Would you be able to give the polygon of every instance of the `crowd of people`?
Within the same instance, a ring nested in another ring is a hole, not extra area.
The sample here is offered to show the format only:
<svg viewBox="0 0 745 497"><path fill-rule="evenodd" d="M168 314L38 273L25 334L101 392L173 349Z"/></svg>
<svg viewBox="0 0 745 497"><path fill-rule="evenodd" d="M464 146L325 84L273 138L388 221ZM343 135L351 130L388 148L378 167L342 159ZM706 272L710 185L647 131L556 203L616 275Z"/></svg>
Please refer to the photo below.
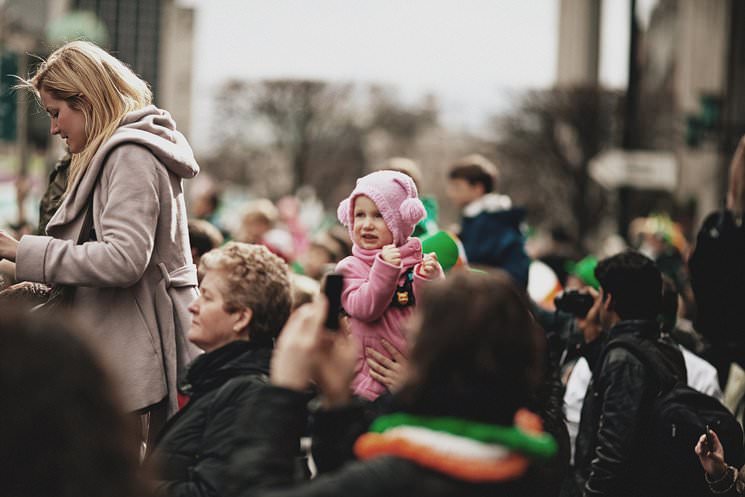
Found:
<svg viewBox="0 0 745 497"><path fill-rule="evenodd" d="M312 227L303 222L298 198L254 199L243 207L235 227L221 224L219 191L205 191L187 207L182 183L200 173L193 152L168 112L153 105L149 86L120 61L92 43L76 41L59 47L18 89L32 93L50 117L51 132L65 140L68 154L56 165L40 207L40 225L34 234L0 230L0 381L4 417L0 429L0 466L7 469L0 494L14 497L59 496L451 495L667 497L673 495L742 495L745 489L745 449L738 411L743 392L724 408L725 393L740 388L730 372L733 364L745 364L742 299L745 283L743 209L745 198L745 138L732 161L727 207L705 219L694 245L668 217L655 215L632 222L627 246L608 253L578 254L561 229L555 229L551 247L526 244L523 211L500 188L498 166L480 154L468 155L452 164L447 177L447 199L462 213L457 229L440 228L436 200L421 193L422 171L410 158L392 158L361 178L336 210L336 220ZM343 278L337 296L329 278ZM340 322L337 330L328 326L329 313Z"/></svg>

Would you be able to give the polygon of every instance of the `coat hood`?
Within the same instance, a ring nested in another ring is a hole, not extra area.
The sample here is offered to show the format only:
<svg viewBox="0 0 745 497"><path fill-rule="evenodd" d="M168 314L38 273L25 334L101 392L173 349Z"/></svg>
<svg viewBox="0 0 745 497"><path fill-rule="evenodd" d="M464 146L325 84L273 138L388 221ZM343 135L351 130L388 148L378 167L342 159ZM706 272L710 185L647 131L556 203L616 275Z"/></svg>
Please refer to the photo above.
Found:
<svg viewBox="0 0 745 497"><path fill-rule="evenodd" d="M134 144L144 146L172 173L181 179L194 177L200 171L192 150L185 137L177 131L175 123L168 112L152 105L126 114L111 138L101 145L82 174L76 177L68 193L47 226L47 233L51 228L71 222L86 207L89 197L94 190L107 157L117 147L124 144Z"/></svg>
<svg viewBox="0 0 745 497"><path fill-rule="evenodd" d="M142 109L126 114L110 141L117 141L132 142L145 146L172 172L180 178L193 178L199 171L199 167L196 161L192 150L185 137L176 130L176 125L170 114L166 111L151 105Z"/></svg>

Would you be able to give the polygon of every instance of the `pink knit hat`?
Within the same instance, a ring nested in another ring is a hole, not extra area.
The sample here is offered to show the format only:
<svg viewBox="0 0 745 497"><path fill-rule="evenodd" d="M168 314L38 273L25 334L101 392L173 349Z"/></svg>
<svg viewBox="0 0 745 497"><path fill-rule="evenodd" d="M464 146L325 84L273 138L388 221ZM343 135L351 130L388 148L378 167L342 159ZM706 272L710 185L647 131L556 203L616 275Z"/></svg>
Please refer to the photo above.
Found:
<svg viewBox="0 0 745 497"><path fill-rule="evenodd" d="M418 196L416 185L410 177L402 173L388 170L384 170L371 173L357 180L355 188L348 198L341 202L337 211L339 221L348 228L351 235L353 228L353 212L355 198L361 195L367 196L374 202L381 214L386 225L393 235L395 246L402 246L411 235L417 223L426 216L426 211Z"/></svg>

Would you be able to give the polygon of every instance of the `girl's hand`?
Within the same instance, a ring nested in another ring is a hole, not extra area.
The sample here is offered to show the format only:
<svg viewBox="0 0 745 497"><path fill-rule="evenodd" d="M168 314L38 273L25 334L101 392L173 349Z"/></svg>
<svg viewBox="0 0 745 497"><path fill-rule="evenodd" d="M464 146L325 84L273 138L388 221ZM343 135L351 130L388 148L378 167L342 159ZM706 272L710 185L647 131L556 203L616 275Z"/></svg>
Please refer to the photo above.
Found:
<svg viewBox="0 0 745 497"><path fill-rule="evenodd" d="M399 249L393 244L389 244L382 247L381 251L381 255L382 259L390 264L397 266L401 266L401 254Z"/></svg>
<svg viewBox="0 0 745 497"><path fill-rule="evenodd" d="M13 262L16 260L17 252L17 247L19 243L17 240L10 236L6 231L0 230L0 259L6 259Z"/></svg>
<svg viewBox="0 0 745 497"><path fill-rule="evenodd" d="M381 340L381 344L388 352L392 357L390 359L371 348L366 348L367 362L370 369L370 374L372 378L381 383L391 392L396 392L402 387L406 380L408 371L408 359L389 343L385 340Z"/></svg>
<svg viewBox="0 0 745 497"><path fill-rule="evenodd" d="M715 432L711 431L711 436L713 443L713 447L708 447L705 434L700 437L698 442L695 447L695 451L703 468L708 475L710 480L715 481L721 479L725 474L727 470L727 466L724 459L724 449Z"/></svg>
<svg viewBox="0 0 745 497"><path fill-rule="evenodd" d="M419 275L427 279L433 279L438 275L439 271L439 265L436 254L433 251L432 253L424 254L419 270Z"/></svg>

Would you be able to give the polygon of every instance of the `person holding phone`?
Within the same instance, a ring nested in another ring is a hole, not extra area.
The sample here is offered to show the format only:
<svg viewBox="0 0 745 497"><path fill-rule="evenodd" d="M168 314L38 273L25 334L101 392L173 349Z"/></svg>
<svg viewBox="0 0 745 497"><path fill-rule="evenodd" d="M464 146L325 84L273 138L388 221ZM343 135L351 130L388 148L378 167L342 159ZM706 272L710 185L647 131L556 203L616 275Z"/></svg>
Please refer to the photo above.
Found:
<svg viewBox="0 0 745 497"><path fill-rule="evenodd" d="M400 172L384 170L374 172L357 180L356 186L348 198L341 202L338 209L339 221L348 228L353 242L352 255L342 260L335 270L344 277L341 299L342 308L349 314L351 332L361 343L355 377L352 383L353 393L367 400L374 400L387 390L378 373L370 367L371 354L375 352L391 359L392 355L382 343L383 339L403 354L407 353L406 340L403 325L412 313L422 286L428 282L445 276L434 254L423 254L421 241L411 236L417 223L427 214L418 196L416 185L410 177Z"/></svg>
<svg viewBox="0 0 745 497"><path fill-rule="evenodd" d="M745 495L745 468L738 469L726 463L724 449L716 433L707 426L704 434L702 434L694 449L705 472L705 477L712 493L724 496L734 496Z"/></svg>
<svg viewBox="0 0 745 497"><path fill-rule="evenodd" d="M361 497L446 496L512 496L529 497L549 495L542 486L546 467L536 462L553 460L557 445L553 437L543 432L535 415L525 410L541 378L543 359L542 332L532 317L526 296L504 273L494 274L459 272L425 287L411 324L410 374L395 399L393 411L374 419L371 426L360 426L360 413L366 407L352 400L349 383L353 377L356 358L355 338L344 333L329 333L323 325L327 306L322 298L295 311L280 334L273 358L269 384L260 389L251 410L238 427L239 444L228 473L233 496L272 497L349 496ZM339 457L310 481L302 481L295 471L295 453L300 438L305 434L309 412L308 392L313 384L318 389L320 402L311 402L314 461L320 440L337 442Z"/></svg>

